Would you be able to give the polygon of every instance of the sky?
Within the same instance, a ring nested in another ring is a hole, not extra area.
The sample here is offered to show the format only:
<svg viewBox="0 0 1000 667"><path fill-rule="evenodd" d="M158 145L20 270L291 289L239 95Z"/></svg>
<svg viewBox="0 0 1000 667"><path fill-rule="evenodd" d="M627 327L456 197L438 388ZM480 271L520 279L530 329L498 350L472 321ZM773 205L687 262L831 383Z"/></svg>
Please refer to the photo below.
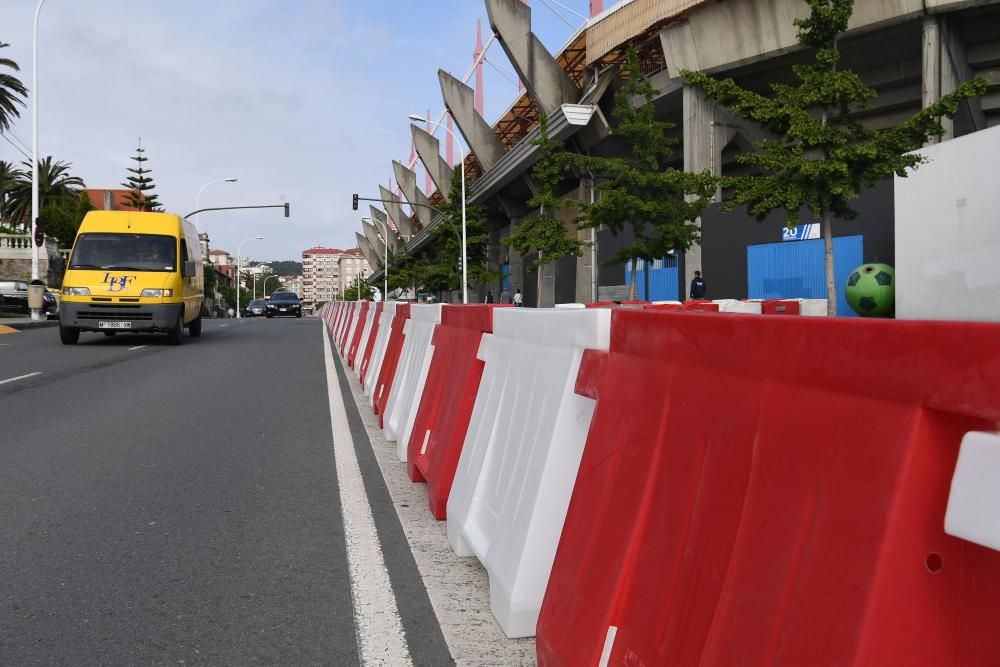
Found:
<svg viewBox="0 0 1000 667"><path fill-rule="evenodd" d="M210 185L201 197L201 207L291 203L291 218L284 219L280 210L206 213L199 226L210 234L212 247L235 252L241 240L263 235L264 240L244 243L242 254L258 261L300 259L302 250L314 246L353 247L363 211L351 210L351 193L377 197L377 185L392 178L391 160L408 161L410 150L409 114L439 116L443 107L436 71L441 67L461 79L471 65L477 18L483 21L484 43L490 36L483 0L139 0L46 0L39 22L39 153L72 163L72 172L94 188L120 188L140 137L164 208L183 215L195 210L198 190L212 180L236 177L239 182ZM1 53L21 65L20 79L30 88L32 23L36 0L3 0L0 4L0 41L11 45ZM588 0L533 0L533 29L551 52L557 52L584 21L560 6L588 15ZM517 95L517 85L488 65L486 69L486 119L493 123ZM11 132L31 147L31 99ZM512 69L498 43L487 54L512 77ZM19 161L25 159L10 143L0 140L0 159Z"/></svg>

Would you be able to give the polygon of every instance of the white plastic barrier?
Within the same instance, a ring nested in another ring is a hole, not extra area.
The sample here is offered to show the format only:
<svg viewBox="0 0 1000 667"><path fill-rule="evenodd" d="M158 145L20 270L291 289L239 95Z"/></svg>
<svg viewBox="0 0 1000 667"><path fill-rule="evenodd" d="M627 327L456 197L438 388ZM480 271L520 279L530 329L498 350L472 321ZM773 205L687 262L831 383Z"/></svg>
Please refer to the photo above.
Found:
<svg viewBox="0 0 1000 667"><path fill-rule="evenodd" d="M800 316L818 316L825 317L828 315L827 311L828 301L825 299L803 299L800 304Z"/></svg>
<svg viewBox="0 0 1000 667"><path fill-rule="evenodd" d="M365 376L364 387L365 394L369 397L369 405L373 405L372 389L378 378L391 331L391 324L396 312L396 302L385 302L380 318L378 330L367 372Z"/></svg>
<svg viewBox="0 0 1000 667"><path fill-rule="evenodd" d="M342 355L345 359L347 357L347 353L360 318L360 303L354 301L351 308L351 314L348 320L347 327L345 332L347 336L344 340Z"/></svg>
<svg viewBox="0 0 1000 667"><path fill-rule="evenodd" d="M1000 434L992 433L970 432L964 437L952 482L945 520L945 533L1000 552L1000 486L997 482L1000 477Z"/></svg>
<svg viewBox="0 0 1000 667"><path fill-rule="evenodd" d="M476 555L490 574L491 608L507 637L533 636L596 402L573 392L584 349L608 350L612 309L565 310L533 309L499 309L494 312L494 333L484 335L478 355L485 367L447 507L448 541L460 556Z"/></svg>
<svg viewBox="0 0 1000 667"><path fill-rule="evenodd" d="M719 300L715 301L719 306L720 312L731 313L762 314L762 302L758 301L743 301L726 299L728 300Z"/></svg>
<svg viewBox="0 0 1000 667"><path fill-rule="evenodd" d="M585 309L587 305L579 303L565 303L563 304L556 304L555 307L557 309Z"/></svg>
<svg viewBox="0 0 1000 667"><path fill-rule="evenodd" d="M351 304L345 302L342 307L344 310L343 314L338 322L334 332L335 336L335 347L339 348L339 342L344 330L348 324L350 317L350 312Z"/></svg>
<svg viewBox="0 0 1000 667"><path fill-rule="evenodd" d="M374 302L370 303L366 314L361 337L357 348L356 349L353 369L357 377L360 377L360 370L369 335L372 329L376 309L378 304Z"/></svg>
<svg viewBox="0 0 1000 667"><path fill-rule="evenodd" d="M664 301L656 301L652 302L652 305L683 305L683 302L679 301L671 300Z"/></svg>
<svg viewBox="0 0 1000 667"><path fill-rule="evenodd" d="M404 326L404 341L386 408L384 424L384 432L387 440L397 442L397 456L402 463L407 461L408 442L425 383L433 353L432 341L434 329L441 320L441 304L415 305L410 307L410 317Z"/></svg>

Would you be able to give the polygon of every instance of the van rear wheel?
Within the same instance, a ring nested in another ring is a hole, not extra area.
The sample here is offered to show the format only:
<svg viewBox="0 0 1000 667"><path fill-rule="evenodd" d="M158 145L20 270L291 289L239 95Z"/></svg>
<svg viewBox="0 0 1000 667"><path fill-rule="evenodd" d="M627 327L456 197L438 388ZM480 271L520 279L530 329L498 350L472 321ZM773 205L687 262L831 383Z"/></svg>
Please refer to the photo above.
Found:
<svg viewBox="0 0 1000 667"><path fill-rule="evenodd" d="M183 341L183 331L184 327L183 320L183 311L178 313L178 314L175 326L171 328L168 334L168 342L172 345L181 345Z"/></svg>
<svg viewBox="0 0 1000 667"><path fill-rule="evenodd" d="M61 342L65 345L74 345L79 341L80 333L79 329L77 329L60 325L59 328Z"/></svg>
<svg viewBox="0 0 1000 667"><path fill-rule="evenodd" d="M189 335L194 338L200 337L202 330L202 318L199 316L197 319L190 323L188 327Z"/></svg>

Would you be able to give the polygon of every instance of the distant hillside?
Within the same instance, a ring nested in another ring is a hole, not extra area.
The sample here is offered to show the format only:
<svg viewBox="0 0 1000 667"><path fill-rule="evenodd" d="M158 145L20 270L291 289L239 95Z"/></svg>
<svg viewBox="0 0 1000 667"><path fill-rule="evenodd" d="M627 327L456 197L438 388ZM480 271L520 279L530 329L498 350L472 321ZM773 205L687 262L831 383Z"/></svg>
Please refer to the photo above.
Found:
<svg viewBox="0 0 1000 667"><path fill-rule="evenodd" d="M271 267L274 274L279 275L292 275L299 276L303 275L303 270L302 263L297 261L275 261L266 263Z"/></svg>

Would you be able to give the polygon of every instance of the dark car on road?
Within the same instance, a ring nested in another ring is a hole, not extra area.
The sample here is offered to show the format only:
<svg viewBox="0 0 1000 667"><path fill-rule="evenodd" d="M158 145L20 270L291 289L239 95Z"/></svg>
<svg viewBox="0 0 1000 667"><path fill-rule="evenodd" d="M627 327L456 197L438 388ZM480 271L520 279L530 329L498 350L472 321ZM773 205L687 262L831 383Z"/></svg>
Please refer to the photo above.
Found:
<svg viewBox="0 0 1000 667"><path fill-rule="evenodd" d="M5 312L30 314L28 295L28 280L16 280L0 279L0 311ZM58 303L54 295L46 289L43 295L43 312L47 314L56 312L58 308Z"/></svg>
<svg viewBox="0 0 1000 667"><path fill-rule="evenodd" d="M254 299L247 304L243 313L245 317L251 317L264 316L266 311L266 301L262 299Z"/></svg>
<svg viewBox="0 0 1000 667"><path fill-rule="evenodd" d="M271 318L277 316L289 316L302 317L302 306L298 296L292 292L277 292L272 294L266 308L266 317Z"/></svg>

